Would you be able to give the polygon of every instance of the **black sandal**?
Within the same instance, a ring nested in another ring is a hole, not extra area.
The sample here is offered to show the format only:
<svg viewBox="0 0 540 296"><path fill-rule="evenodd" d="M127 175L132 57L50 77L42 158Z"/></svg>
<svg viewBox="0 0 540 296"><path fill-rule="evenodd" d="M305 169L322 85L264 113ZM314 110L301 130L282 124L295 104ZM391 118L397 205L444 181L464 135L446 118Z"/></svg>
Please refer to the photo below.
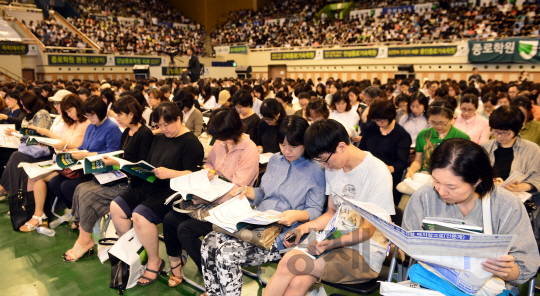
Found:
<svg viewBox="0 0 540 296"><path fill-rule="evenodd" d="M137 285L142 286L146 286L152 284L158 280L159 274L161 274L165 266L165 262L164 260L160 260L162 261L158 271L151 270L147 268L146 271L148 271L156 274L156 277L153 279L143 276L139 277L148 280L148 282L144 283L137 281Z"/></svg>

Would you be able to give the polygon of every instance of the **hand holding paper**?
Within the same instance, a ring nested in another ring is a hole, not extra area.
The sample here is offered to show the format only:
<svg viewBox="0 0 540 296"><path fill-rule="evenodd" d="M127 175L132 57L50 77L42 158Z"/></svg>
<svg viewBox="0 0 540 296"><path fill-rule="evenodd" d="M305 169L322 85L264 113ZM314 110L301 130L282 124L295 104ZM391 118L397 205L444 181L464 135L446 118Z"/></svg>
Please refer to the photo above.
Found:
<svg viewBox="0 0 540 296"><path fill-rule="evenodd" d="M507 255L494 259L489 259L482 263L483 269L501 278L506 281L512 281L516 279L519 274L519 269L515 263L515 258L511 255Z"/></svg>
<svg viewBox="0 0 540 296"><path fill-rule="evenodd" d="M120 163L117 161L113 159L108 156L103 156L102 160L105 165L108 166L120 166Z"/></svg>

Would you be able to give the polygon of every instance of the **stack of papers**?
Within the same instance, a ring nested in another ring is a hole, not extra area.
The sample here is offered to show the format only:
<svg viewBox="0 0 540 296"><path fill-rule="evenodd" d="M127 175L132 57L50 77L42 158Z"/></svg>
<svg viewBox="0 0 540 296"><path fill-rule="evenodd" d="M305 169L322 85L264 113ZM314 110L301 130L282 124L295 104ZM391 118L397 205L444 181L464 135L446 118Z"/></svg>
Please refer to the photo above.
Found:
<svg viewBox="0 0 540 296"><path fill-rule="evenodd" d="M523 182L523 181L529 177L529 175L526 175L517 171L515 171L499 186L504 186L513 184L517 182L518 184ZM513 192L520 200L523 203L529 199L532 195L530 193L526 192Z"/></svg>

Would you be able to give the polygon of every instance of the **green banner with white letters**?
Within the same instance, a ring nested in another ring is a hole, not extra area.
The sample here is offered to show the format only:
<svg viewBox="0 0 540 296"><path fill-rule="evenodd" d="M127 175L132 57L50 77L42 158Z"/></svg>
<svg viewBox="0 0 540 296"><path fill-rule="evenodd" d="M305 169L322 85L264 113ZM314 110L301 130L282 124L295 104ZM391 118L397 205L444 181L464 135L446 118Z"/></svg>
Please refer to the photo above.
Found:
<svg viewBox="0 0 540 296"><path fill-rule="evenodd" d="M469 62L474 63L540 63L540 53L539 48L540 40L531 38L509 38L493 41L468 41L469 47L469 55L468 53Z"/></svg>

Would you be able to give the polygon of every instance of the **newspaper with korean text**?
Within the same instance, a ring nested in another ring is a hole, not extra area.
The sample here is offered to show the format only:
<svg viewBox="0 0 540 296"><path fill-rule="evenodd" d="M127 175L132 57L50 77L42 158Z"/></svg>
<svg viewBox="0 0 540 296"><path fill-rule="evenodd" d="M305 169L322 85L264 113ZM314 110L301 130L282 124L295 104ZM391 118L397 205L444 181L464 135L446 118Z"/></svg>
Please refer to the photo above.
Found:
<svg viewBox="0 0 540 296"><path fill-rule="evenodd" d="M496 258L507 255L511 247L517 238L517 234L509 235L467 234L454 232L436 231L407 231L381 218L388 214L383 209L376 205L343 198L349 206L378 229L389 239L406 253L417 260L425 263L433 268L445 279L467 294L474 295L494 275L482 269L482 262L489 258Z"/></svg>

